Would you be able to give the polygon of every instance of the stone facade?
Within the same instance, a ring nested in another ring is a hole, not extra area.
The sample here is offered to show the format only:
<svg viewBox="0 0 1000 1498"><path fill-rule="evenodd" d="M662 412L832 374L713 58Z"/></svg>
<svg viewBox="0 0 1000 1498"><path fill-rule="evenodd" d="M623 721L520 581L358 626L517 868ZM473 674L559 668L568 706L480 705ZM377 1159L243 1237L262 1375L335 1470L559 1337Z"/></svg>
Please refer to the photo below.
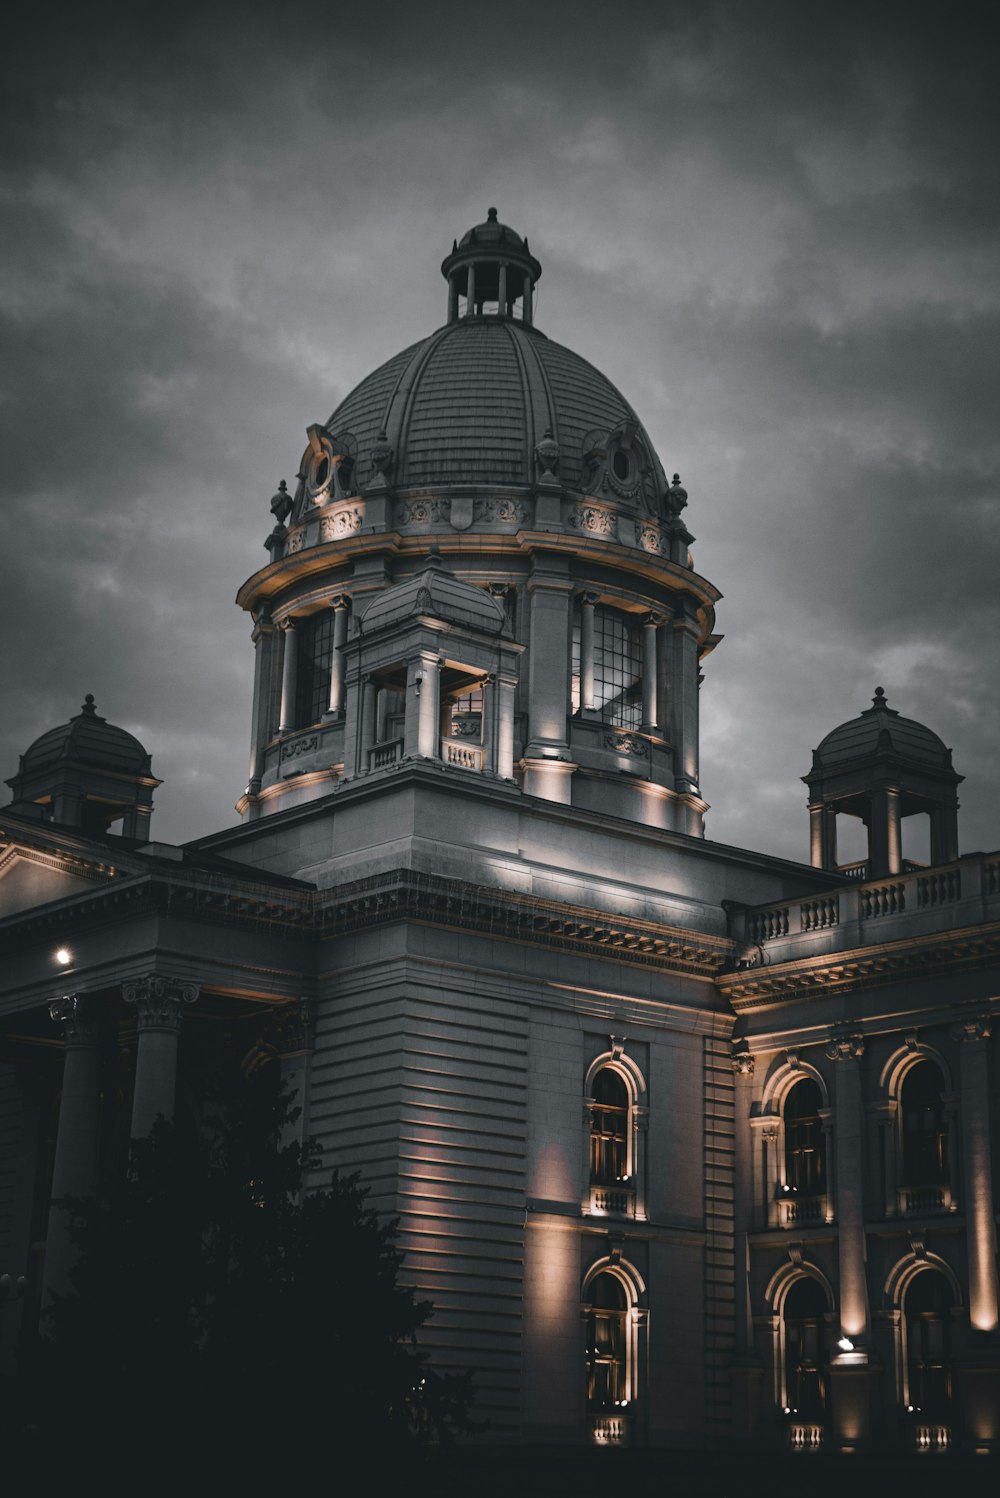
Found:
<svg viewBox="0 0 1000 1498"><path fill-rule="evenodd" d="M932 761L937 737L877 704L812 767L813 863L798 864L706 841L698 765L698 676L715 636L716 589L693 570L680 479L669 482L634 412L600 374L534 328L530 303L541 265L493 213L446 258L447 324L370 376L309 439L295 489L275 495L267 564L240 591L257 651L249 774L238 825L177 848L55 817L41 759L0 821L0 1269L26 1287L0 1308L3 1357L68 1272L64 1225L50 1198L87 1186L182 1095L194 1023L223 1026L235 1047L278 1055L303 1105L302 1129L323 1145L317 1186L332 1167L362 1171L378 1209L399 1216L406 1274L435 1305L425 1336L440 1367L473 1368L492 1439L568 1443L990 1451L997 1445L996 1064L993 1031L1000 935L1000 855L959 858L948 819L936 868L904 867L877 817L899 818L938 795L951 819L957 775ZM870 866L840 868L831 825L863 804L874 842Z"/></svg>

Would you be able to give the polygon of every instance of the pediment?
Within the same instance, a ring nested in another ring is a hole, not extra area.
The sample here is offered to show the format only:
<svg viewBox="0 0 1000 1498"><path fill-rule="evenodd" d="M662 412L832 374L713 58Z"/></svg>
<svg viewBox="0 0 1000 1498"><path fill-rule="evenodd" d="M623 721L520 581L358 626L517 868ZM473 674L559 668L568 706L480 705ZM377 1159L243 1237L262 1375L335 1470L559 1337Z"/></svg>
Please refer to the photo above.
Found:
<svg viewBox="0 0 1000 1498"><path fill-rule="evenodd" d="M70 861L56 853L49 853L38 849L9 846L0 853L0 919L42 906L92 888L95 882L104 882L111 872L105 868L98 871L76 860Z"/></svg>

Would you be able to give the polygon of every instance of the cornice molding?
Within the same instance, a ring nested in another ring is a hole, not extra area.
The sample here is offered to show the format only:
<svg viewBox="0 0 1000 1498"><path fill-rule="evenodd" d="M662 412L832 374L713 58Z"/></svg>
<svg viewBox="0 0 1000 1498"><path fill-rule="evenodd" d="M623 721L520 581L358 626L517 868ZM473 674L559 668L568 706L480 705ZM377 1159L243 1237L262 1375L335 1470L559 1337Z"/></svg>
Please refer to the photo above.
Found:
<svg viewBox="0 0 1000 1498"><path fill-rule="evenodd" d="M790 1001L821 993L843 993L862 988L884 987L904 979L986 967L1000 958L1000 921L983 925L834 953L720 976L717 984L737 1013L785 1000Z"/></svg>
<svg viewBox="0 0 1000 1498"><path fill-rule="evenodd" d="M147 912L222 925L277 928L290 935L316 936L325 940L398 920L413 920L443 928L458 929L664 970L713 979L732 958L733 944L729 939L578 905L536 898L409 869L395 869L328 890L270 890L218 875L159 873L122 880L97 894L23 913L0 925L0 951L35 940L56 926L61 934Z"/></svg>

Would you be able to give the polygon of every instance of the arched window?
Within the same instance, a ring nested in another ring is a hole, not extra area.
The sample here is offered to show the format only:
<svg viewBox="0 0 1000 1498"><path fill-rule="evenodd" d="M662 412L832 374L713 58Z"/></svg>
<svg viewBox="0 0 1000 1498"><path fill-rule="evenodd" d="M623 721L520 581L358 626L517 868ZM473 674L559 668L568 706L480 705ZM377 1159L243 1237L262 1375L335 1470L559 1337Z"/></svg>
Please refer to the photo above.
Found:
<svg viewBox="0 0 1000 1498"><path fill-rule="evenodd" d="M785 1297L782 1310L785 1365L785 1396L790 1411L804 1420L821 1420L825 1413L827 1393L826 1378L826 1297L820 1284L811 1277L803 1276L795 1281Z"/></svg>
<svg viewBox="0 0 1000 1498"><path fill-rule="evenodd" d="M590 1412L604 1412L622 1408L628 1401L629 1388L628 1367L628 1300L624 1285L615 1274L605 1271L597 1275L591 1283L588 1296L586 1360L587 1378L587 1407Z"/></svg>
<svg viewBox="0 0 1000 1498"><path fill-rule="evenodd" d="M906 1074L900 1092L900 1103L902 1134L902 1185L908 1187L945 1185L949 1182L948 1141L948 1127L942 1094L941 1075L932 1061L917 1062Z"/></svg>
<svg viewBox="0 0 1000 1498"><path fill-rule="evenodd" d="M594 1103L591 1112L590 1151L591 1185L616 1186L627 1179L629 1174L629 1093L623 1078L611 1067L605 1066L597 1073L593 1083Z"/></svg>
<svg viewBox="0 0 1000 1498"><path fill-rule="evenodd" d="M826 1192L825 1143L820 1112L822 1097L817 1083L810 1078L805 1078L793 1086L786 1098L783 1112L784 1124L785 1184L788 1190L802 1196L819 1196Z"/></svg>
<svg viewBox="0 0 1000 1498"><path fill-rule="evenodd" d="M933 1269L926 1269L915 1275L905 1291L903 1307L906 1331L906 1352L908 1400L914 1411L929 1420L946 1420L951 1403L952 1383L950 1354L951 1288L943 1274Z"/></svg>
<svg viewBox="0 0 1000 1498"><path fill-rule="evenodd" d="M318 721L329 708L334 629L334 615L332 610L327 609L297 620L295 633L297 654L295 721L296 727L304 727Z"/></svg>

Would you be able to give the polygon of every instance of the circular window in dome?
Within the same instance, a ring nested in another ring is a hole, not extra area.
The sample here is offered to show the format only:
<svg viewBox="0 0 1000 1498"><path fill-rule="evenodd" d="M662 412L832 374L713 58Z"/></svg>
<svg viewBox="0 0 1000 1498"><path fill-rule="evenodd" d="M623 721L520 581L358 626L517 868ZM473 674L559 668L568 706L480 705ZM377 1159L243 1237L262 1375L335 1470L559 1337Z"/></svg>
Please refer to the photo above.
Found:
<svg viewBox="0 0 1000 1498"><path fill-rule="evenodd" d="M633 494L638 485L640 472L636 454L632 448L617 444L610 449L608 467L608 478L611 488L621 496L627 496Z"/></svg>
<svg viewBox="0 0 1000 1498"><path fill-rule="evenodd" d="M315 462L311 481L313 488L320 488L325 485L329 476L330 464L327 454L321 454Z"/></svg>

